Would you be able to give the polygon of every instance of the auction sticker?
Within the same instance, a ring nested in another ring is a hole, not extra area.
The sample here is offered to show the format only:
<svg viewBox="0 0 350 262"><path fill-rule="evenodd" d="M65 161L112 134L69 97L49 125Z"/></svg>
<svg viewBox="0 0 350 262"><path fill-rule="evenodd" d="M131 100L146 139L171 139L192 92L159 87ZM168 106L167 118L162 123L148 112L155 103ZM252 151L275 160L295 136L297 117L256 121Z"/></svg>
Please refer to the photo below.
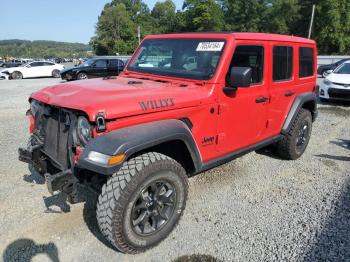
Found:
<svg viewBox="0 0 350 262"><path fill-rule="evenodd" d="M200 42L197 47L196 50L197 51L213 51L211 52L217 51L221 51L224 45L224 42Z"/></svg>

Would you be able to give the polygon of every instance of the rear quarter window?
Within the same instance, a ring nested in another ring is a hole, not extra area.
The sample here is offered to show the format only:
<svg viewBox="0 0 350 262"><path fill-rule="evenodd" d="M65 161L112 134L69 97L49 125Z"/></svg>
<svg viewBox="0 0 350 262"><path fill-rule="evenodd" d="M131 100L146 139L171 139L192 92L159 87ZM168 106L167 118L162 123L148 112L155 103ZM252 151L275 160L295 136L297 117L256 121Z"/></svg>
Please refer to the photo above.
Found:
<svg viewBox="0 0 350 262"><path fill-rule="evenodd" d="M314 49L312 48L304 47L300 47L299 50L299 78L302 78L312 76L314 75Z"/></svg>

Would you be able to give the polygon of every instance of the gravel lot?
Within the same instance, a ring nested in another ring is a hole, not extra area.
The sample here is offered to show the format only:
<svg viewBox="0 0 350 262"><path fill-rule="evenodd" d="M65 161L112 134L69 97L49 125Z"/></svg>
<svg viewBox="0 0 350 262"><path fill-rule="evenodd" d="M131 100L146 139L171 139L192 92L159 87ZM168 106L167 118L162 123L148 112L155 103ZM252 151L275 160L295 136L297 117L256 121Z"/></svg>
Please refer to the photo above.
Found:
<svg viewBox="0 0 350 262"><path fill-rule="evenodd" d="M319 260L338 261L350 261L350 104L328 104L319 106L319 117L314 126L312 138L305 154L298 161L283 161L266 152L252 153L220 167L190 179L190 191L185 213L178 226L168 238L156 247L145 253L138 255L125 255L111 249L103 240L98 231L94 217L94 208L88 204L67 205L62 202L60 196L50 196L43 181L36 175L31 173L27 165L17 160L17 148L21 145L25 145L28 135L28 122L24 114L28 107L27 99L31 92L61 81L56 79L32 79L15 81L0 81L0 174L2 178L0 185L0 256L5 261L27 261L34 256L33 261L315 261Z"/></svg>

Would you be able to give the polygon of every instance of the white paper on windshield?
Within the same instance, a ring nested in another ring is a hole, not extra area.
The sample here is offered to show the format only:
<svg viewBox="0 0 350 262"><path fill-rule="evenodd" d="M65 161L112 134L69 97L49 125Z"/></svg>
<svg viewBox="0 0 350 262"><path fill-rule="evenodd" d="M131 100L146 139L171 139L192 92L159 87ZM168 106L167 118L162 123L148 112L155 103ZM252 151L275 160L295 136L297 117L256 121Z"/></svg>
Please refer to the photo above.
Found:
<svg viewBox="0 0 350 262"><path fill-rule="evenodd" d="M145 64L140 64L137 66L142 67L148 68L153 67L154 67L154 65L149 63L143 63Z"/></svg>
<svg viewBox="0 0 350 262"><path fill-rule="evenodd" d="M196 50L197 51L209 51L213 52L217 51L221 51L224 45L224 42L200 42L197 47Z"/></svg>

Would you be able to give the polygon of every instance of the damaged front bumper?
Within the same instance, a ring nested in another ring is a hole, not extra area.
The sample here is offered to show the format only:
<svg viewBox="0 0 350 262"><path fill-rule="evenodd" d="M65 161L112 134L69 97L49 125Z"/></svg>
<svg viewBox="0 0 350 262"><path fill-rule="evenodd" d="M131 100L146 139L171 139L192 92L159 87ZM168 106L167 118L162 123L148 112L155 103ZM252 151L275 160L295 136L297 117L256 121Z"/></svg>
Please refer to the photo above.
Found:
<svg viewBox="0 0 350 262"><path fill-rule="evenodd" d="M6 73L0 72L0 79L7 80L9 80L10 76L10 74Z"/></svg>
<svg viewBox="0 0 350 262"><path fill-rule="evenodd" d="M44 176L48 190L52 195L56 191L60 191L66 194L68 197L69 202L74 203L78 202L77 193L77 185L79 181L73 173L71 169L64 170L53 174L46 172L47 167L45 164L44 156L40 154L40 146L30 148L24 149L26 148L19 148L18 152L19 154L19 160L23 162L27 163L31 165L40 173Z"/></svg>

